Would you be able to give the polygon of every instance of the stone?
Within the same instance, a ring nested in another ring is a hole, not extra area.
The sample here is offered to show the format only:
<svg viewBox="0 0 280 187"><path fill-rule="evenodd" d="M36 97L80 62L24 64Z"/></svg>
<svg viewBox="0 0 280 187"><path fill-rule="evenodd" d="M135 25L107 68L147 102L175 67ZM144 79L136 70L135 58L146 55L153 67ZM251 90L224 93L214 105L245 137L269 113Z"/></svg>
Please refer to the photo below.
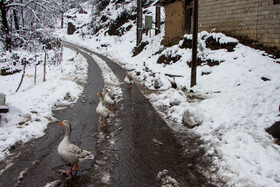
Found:
<svg viewBox="0 0 280 187"><path fill-rule="evenodd" d="M183 124L189 128L194 128L196 126L200 125L203 121L203 114L202 112L197 110L193 110L187 109L183 114L182 120Z"/></svg>
<svg viewBox="0 0 280 187"><path fill-rule="evenodd" d="M280 121L279 121L277 122L276 122L270 127L266 129L266 133L267 132L275 138L280 139Z"/></svg>
<svg viewBox="0 0 280 187"><path fill-rule="evenodd" d="M73 35L76 30L76 28L74 24L72 22L68 22L67 34L69 35Z"/></svg>
<svg viewBox="0 0 280 187"><path fill-rule="evenodd" d="M161 80L159 79L161 78L157 78L155 81L154 86L155 89L159 89L163 84Z"/></svg>

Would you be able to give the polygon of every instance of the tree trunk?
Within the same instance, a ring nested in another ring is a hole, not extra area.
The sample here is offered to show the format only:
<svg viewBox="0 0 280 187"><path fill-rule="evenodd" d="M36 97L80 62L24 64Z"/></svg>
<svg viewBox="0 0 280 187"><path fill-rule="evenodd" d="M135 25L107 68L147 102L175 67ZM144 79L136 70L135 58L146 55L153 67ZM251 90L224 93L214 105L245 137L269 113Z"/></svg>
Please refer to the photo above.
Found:
<svg viewBox="0 0 280 187"><path fill-rule="evenodd" d="M14 16L13 14L14 18L14 23L16 31L17 33L19 31L19 27L18 18L17 12L14 8L13 12Z"/></svg>
<svg viewBox="0 0 280 187"><path fill-rule="evenodd" d="M23 29L25 27L24 16L23 8L21 6L21 13L22 25ZM22 0L20 1L21 3L22 5Z"/></svg>
<svg viewBox="0 0 280 187"><path fill-rule="evenodd" d="M64 14L64 10L62 10L61 15L61 28L63 28L64 24L64 19L63 18ZM62 6L64 9L64 0L62 0Z"/></svg>
<svg viewBox="0 0 280 187"><path fill-rule="evenodd" d="M62 12L61 14L61 27L62 29L64 24L62 23L64 22L63 18L64 14Z"/></svg>
<svg viewBox="0 0 280 187"><path fill-rule="evenodd" d="M1 21L3 26L3 32L5 36L4 35L5 39L5 44L6 50L12 49L11 48L11 39L9 33L9 28L7 18L7 8L3 1L3 0L0 1L1 19L2 17Z"/></svg>
<svg viewBox="0 0 280 187"><path fill-rule="evenodd" d="M3 25L4 28L3 29L5 34L9 33L9 28L7 18L6 14L7 16L7 8L3 1L1 0L0 2L1 16L2 20L1 21Z"/></svg>

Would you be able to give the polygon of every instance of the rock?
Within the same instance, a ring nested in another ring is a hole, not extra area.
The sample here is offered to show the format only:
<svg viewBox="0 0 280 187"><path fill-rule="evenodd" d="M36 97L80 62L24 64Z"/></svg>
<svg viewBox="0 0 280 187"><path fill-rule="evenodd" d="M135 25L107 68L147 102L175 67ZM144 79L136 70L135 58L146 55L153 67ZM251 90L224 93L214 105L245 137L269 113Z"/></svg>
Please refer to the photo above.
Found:
<svg viewBox="0 0 280 187"><path fill-rule="evenodd" d="M179 47L182 49L182 48L191 49L192 47L192 39L184 37L183 40L183 41Z"/></svg>
<svg viewBox="0 0 280 187"><path fill-rule="evenodd" d="M160 78L158 78L155 80L154 87L155 89L159 89L163 84Z"/></svg>
<svg viewBox="0 0 280 187"><path fill-rule="evenodd" d="M168 173L168 170L164 169L163 171L159 172L156 178L157 181L160 182L162 187L179 187L180 185L175 179L168 175L169 171Z"/></svg>
<svg viewBox="0 0 280 187"><path fill-rule="evenodd" d="M188 90L187 89L185 85L180 85L180 90L184 91Z"/></svg>
<svg viewBox="0 0 280 187"><path fill-rule="evenodd" d="M266 133L267 132L273 136L275 138L276 138L280 139L280 121L279 121L277 122L276 122L270 127L266 129Z"/></svg>
<svg viewBox="0 0 280 187"><path fill-rule="evenodd" d="M160 55L157 61L157 64L163 64L170 65L171 63L175 63L181 59L181 56L179 55L174 56L170 55L166 56L164 53L164 55Z"/></svg>
<svg viewBox="0 0 280 187"><path fill-rule="evenodd" d="M140 42L142 43L138 46L134 47L133 52L133 56L136 56L141 53L144 49L149 43L150 42Z"/></svg>
<svg viewBox="0 0 280 187"><path fill-rule="evenodd" d="M174 99L170 101L170 105L172 106L176 106L180 105L181 101L178 99L174 98Z"/></svg>
<svg viewBox="0 0 280 187"><path fill-rule="evenodd" d="M76 28L74 24L72 22L68 22L67 34L69 35L73 35L76 30Z"/></svg>
<svg viewBox="0 0 280 187"><path fill-rule="evenodd" d="M262 80L265 81L270 81L270 79L265 77L261 77Z"/></svg>
<svg viewBox="0 0 280 187"><path fill-rule="evenodd" d="M211 36L207 38L205 42L206 43L206 47L211 49L212 50L227 49L228 52L233 52L235 48L238 43L236 42L221 43L220 38L213 38L213 36Z"/></svg>
<svg viewBox="0 0 280 187"><path fill-rule="evenodd" d="M198 110L193 110L187 109L184 113L182 119L182 121L184 125L190 128L192 128L201 124L203 121L204 116L202 112Z"/></svg>
<svg viewBox="0 0 280 187"><path fill-rule="evenodd" d="M204 65L201 69L201 75L204 76L202 75L207 75L211 74L212 71L210 66L208 65Z"/></svg>

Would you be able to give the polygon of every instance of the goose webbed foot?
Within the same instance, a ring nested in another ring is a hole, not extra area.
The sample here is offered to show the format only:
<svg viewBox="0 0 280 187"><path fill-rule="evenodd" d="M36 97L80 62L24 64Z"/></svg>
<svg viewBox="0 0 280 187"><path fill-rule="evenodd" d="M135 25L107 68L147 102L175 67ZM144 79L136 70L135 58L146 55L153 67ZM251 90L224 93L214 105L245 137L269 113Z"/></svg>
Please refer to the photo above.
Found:
<svg viewBox="0 0 280 187"><path fill-rule="evenodd" d="M67 177L70 173L72 177L73 176L72 173L72 166L70 169L65 171L64 173L63 171L63 175Z"/></svg>
<svg viewBox="0 0 280 187"><path fill-rule="evenodd" d="M74 172L75 170L74 175L76 175L79 168L79 167L80 166L76 165L72 167L72 172L74 169Z"/></svg>
<svg viewBox="0 0 280 187"><path fill-rule="evenodd" d="M105 119L103 124L101 124L105 127L106 127L108 123L107 124L107 119Z"/></svg>

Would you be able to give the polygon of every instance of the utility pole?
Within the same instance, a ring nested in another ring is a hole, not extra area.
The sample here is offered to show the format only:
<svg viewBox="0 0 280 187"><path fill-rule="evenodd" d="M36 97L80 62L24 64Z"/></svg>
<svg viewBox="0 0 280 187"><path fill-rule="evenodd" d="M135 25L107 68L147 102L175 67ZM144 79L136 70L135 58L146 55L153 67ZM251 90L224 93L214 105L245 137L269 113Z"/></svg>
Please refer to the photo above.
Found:
<svg viewBox="0 0 280 187"><path fill-rule="evenodd" d="M161 23L160 17L161 19L161 15L160 6L156 6L156 28L155 33L156 35L160 33L160 23L161 25L160 21Z"/></svg>
<svg viewBox="0 0 280 187"><path fill-rule="evenodd" d="M198 29L198 0L193 0L193 31L192 48L192 60L191 77L191 87L195 86L196 84L196 78L197 70L196 72L197 66L197 47Z"/></svg>
<svg viewBox="0 0 280 187"><path fill-rule="evenodd" d="M143 21L142 5L142 0L137 0L137 41L136 46L138 46L141 44L142 38L143 26L142 19Z"/></svg>

